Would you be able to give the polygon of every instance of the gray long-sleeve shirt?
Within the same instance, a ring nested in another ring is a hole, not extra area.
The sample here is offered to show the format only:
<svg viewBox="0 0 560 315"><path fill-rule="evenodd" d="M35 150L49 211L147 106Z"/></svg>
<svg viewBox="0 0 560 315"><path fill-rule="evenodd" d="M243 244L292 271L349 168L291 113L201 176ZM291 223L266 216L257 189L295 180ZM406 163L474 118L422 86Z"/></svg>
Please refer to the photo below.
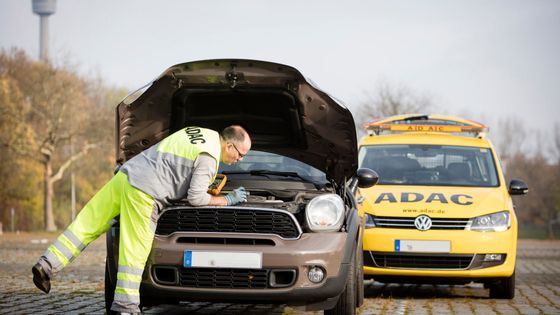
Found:
<svg viewBox="0 0 560 315"><path fill-rule="evenodd" d="M198 206L209 205L211 197L207 192L208 188L216 174L216 168L215 170L216 161L213 157L205 153L201 153L195 160L191 179L187 195L187 199L190 204L194 206Z"/></svg>

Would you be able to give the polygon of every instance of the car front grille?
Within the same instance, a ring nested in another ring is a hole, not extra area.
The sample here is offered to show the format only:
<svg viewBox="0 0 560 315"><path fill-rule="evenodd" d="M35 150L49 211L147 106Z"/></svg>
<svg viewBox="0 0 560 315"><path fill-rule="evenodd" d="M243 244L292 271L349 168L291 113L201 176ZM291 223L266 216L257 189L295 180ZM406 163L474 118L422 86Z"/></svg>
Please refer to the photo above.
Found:
<svg viewBox="0 0 560 315"><path fill-rule="evenodd" d="M164 212L159 219L156 231L156 235L168 235L175 232L217 232L240 233L274 234L286 239L294 239L299 237L301 233L295 218L286 212L255 209L246 209L218 208L214 209L198 208L180 208L176 209L169 209Z"/></svg>
<svg viewBox="0 0 560 315"><path fill-rule="evenodd" d="M381 228L388 228L411 229L416 229L414 223L415 217L388 217L372 216L376 227ZM436 218L430 217L432 224L430 229L445 230L464 230L470 220L467 218Z"/></svg>
<svg viewBox="0 0 560 315"><path fill-rule="evenodd" d="M264 269L229 269L197 268L181 268L179 271L179 283L181 287L204 288L221 288L244 289L263 289L267 288L268 270Z"/></svg>
<svg viewBox="0 0 560 315"><path fill-rule="evenodd" d="M417 254L377 252L364 251L364 265L372 267L385 268L398 268L421 269L433 269L460 270L467 269L473 260L474 254Z"/></svg>

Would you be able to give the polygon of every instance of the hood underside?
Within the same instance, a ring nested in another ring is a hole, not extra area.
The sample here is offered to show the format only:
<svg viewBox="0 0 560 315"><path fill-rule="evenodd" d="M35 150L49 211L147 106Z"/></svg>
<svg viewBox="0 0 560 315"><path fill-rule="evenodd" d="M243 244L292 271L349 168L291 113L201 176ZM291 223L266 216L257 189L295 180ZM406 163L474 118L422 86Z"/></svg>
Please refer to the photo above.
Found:
<svg viewBox="0 0 560 315"><path fill-rule="evenodd" d="M340 183L354 174L357 167L357 147L354 121L350 111L325 93L310 84L299 71L286 65L254 60L223 59L188 62L171 67L149 85L125 98L117 107L117 163L121 164L148 147L155 144L171 133L186 126L200 126L220 131L227 126L234 124L242 125L251 135L253 149L277 153L299 160L324 171L331 178Z"/></svg>

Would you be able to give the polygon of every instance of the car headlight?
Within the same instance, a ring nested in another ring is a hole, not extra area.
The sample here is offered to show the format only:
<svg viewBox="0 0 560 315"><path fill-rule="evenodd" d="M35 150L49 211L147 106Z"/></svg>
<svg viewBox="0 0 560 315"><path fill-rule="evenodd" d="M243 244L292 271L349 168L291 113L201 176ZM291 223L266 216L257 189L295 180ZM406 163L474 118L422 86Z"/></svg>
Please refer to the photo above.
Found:
<svg viewBox="0 0 560 315"><path fill-rule="evenodd" d="M511 222L510 215L508 211L503 211L495 213L481 216L470 219L468 224L465 230L482 231L488 231L499 232L506 231L511 226Z"/></svg>
<svg viewBox="0 0 560 315"><path fill-rule="evenodd" d="M344 216L344 204L342 198L335 194L326 194L314 198L306 205L306 221L310 229L314 232L332 232L340 230Z"/></svg>

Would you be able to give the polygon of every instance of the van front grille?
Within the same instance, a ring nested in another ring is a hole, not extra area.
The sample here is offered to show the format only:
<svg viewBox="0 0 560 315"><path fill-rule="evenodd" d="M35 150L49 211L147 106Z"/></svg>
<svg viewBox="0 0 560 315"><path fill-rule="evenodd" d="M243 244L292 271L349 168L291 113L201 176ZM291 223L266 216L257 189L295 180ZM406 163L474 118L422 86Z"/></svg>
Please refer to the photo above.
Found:
<svg viewBox="0 0 560 315"><path fill-rule="evenodd" d="M376 227L381 228L387 228L410 229L416 229L415 224L414 226L415 217L388 217L372 216ZM430 228L432 230L464 230L470 220L467 218L436 218L430 217L432 224Z"/></svg>
<svg viewBox="0 0 560 315"><path fill-rule="evenodd" d="M468 268L472 261L474 256L473 254L428 254L406 253L372 252L368 251L364 251L364 265L372 267L387 268L427 269L463 270Z"/></svg>

